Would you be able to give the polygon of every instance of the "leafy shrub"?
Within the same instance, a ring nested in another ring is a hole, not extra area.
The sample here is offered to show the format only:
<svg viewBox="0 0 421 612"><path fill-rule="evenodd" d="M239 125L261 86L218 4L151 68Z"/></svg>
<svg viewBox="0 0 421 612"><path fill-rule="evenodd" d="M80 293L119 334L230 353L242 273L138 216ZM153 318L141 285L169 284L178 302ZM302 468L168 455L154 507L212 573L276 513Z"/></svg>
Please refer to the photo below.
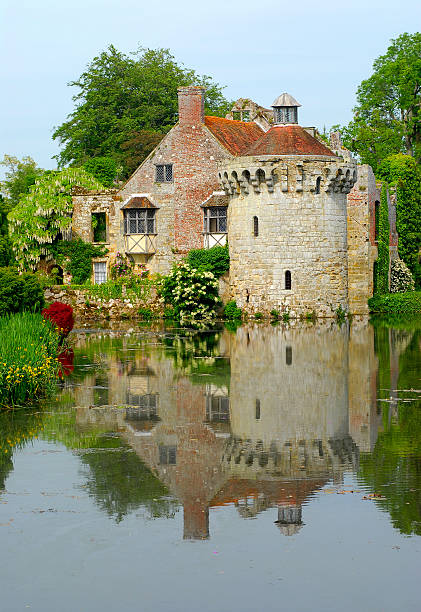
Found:
<svg viewBox="0 0 421 612"><path fill-rule="evenodd" d="M177 318L177 315L175 309L171 307L167 307L164 309L163 316L164 319L173 320Z"/></svg>
<svg viewBox="0 0 421 612"><path fill-rule="evenodd" d="M174 308L175 314L181 321L186 320L188 321L203 320L209 321L216 317L216 309L220 303L220 299L218 293L218 281L212 272L191 267L186 261L181 264L174 266L170 274L162 279L160 287L160 293L165 304L169 304Z"/></svg>
<svg viewBox="0 0 421 612"><path fill-rule="evenodd" d="M61 337L66 337L73 328L74 324L73 310L72 307L61 302L55 301L49 307L42 310L42 316L53 324Z"/></svg>
<svg viewBox="0 0 421 612"><path fill-rule="evenodd" d="M21 405L38 398L53 390L58 372L58 356L59 337L50 322L46 321L40 313L21 313L0 318L0 405L5 406Z"/></svg>
<svg viewBox="0 0 421 612"><path fill-rule="evenodd" d="M229 256L228 245L223 247L219 246L215 246L209 249L195 249L190 251L187 257L187 261L190 266L199 270L204 270L212 272L217 277L219 277L229 270L230 261Z"/></svg>
<svg viewBox="0 0 421 612"><path fill-rule="evenodd" d="M370 312L375 313L385 313L393 315L400 315L421 313L421 291L411 291L404 293L397 293L380 295L376 295L369 299L368 302Z"/></svg>
<svg viewBox="0 0 421 612"><path fill-rule="evenodd" d="M14 313L26 311L40 311L44 305L44 297L42 288L38 280L34 274L30 273L19 274L16 268L6 267L0 269L0 317L10 313Z"/></svg>
<svg viewBox="0 0 421 612"><path fill-rule="evenodd" d="M280 315L279 311L276 309L272 309L270 312L271 317L276 320L279 319Z"/></svg>
<svg viewBox="0 0 421 612"><path fill-rule="evenodd" d="M400 259L396 259L391 261L391 265L390 292L393 293L412 291L414 290L415 283L411 272L404 262Z"/></svg>
<svg viewBox="0 0 421 612"><path fill-rule="evenodd" d="M263 318L263 314L259 312L256 312L254 316L255 319L258 320L262 320Z"/></svg>
<svg viewBox="0 0 421 612"><path fill-rule="evenodd" d="M154 318L154 314L151 309L144 307L140 307L138 310L138 315L144 320L148 321Z"/></svg>
<svg viewBox="0 0 421 612"><path fill-rule="evenodd" d="M238 307L235 300L231 300L225 305L223 315L225 319L230 320L241 320L242 316L242 312L241 308Z"/></svg>

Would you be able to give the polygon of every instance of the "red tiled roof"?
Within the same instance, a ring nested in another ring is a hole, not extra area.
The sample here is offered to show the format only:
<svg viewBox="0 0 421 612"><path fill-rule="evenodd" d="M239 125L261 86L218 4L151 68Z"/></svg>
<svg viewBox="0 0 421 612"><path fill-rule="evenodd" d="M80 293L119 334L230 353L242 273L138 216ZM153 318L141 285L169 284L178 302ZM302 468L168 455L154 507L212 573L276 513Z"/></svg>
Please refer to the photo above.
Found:
<svg viewBox="0 0 421 612"><path fill-rule="evenodd" d="M245 155L309 155L336 156L333 152L310 134L299 125L295 125L275 126L271 127L258 141L253 143L247 150L242 153Z"/></svg>
<svg viewBox="0 0 421 612"><path fill-rule="evenodd" d="M256 123L231 120L212 116L205 116L204 121L206 126L226 149L231 153L236 156L244 154L246 150L262 136L264 132Z"/></svg>

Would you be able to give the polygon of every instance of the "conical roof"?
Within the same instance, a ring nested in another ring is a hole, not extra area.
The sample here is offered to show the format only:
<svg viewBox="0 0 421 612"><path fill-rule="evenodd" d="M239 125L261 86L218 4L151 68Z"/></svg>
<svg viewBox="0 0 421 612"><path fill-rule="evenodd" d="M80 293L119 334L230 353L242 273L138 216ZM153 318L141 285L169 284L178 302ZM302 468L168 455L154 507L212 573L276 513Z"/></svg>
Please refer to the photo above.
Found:
<svg viewBox="0 0 421 612"><path fill-rule="evenodd" d="M287 93L282 93L284 94L279 95L272 104L272 107L301 107L301 104L296 101L291 95Z"/></svg>
<svg viewBox="0 0 421 612"><path fill-rule="evenodd" d="M260 138L250 146L250 148L242 155L310 155L335 157L335 154L326 146L297 124L291 124L287 125L278 125L274 126Z"/></svg>

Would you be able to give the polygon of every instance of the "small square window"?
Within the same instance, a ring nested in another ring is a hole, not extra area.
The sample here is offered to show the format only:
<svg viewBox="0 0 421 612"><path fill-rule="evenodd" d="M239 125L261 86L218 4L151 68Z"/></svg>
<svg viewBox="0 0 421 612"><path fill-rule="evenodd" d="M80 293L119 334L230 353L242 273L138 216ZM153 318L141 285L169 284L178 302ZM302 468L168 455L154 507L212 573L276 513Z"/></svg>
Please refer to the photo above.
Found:
<svg viewBox="0 0 421 612"><path fill-rule="evenodd" d="M162 164L160 165L156 165L156 182L172 182L173 180L173 173L172 164Z"/></svg>

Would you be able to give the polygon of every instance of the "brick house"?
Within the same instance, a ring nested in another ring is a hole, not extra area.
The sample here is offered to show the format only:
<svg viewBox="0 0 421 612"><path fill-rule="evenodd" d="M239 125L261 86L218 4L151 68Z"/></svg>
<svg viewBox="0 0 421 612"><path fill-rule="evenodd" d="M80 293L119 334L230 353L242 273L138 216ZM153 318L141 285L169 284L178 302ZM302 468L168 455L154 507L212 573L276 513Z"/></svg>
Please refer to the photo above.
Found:
<svg viewBox="0 0 421 612"><path fill-rule="evenodd" d="M110 251L107 260L96 262L96 278L101 281L106 273L104 265L118 252L128 254L136 264L145 264L152 272L167 273L175 259L182 257L191 249L225 244L227 231L227 199L221 188L218 178L217 162L241 154L265 132L255 122L235 121L223 118L204 116L204 87L184 87L179 89L179 121L133 174L119 191L89 192L83 189L74 189L73 232L84 240L95 242L95 233L91 219L101 219L105 226L105 242Z"/></svg>

